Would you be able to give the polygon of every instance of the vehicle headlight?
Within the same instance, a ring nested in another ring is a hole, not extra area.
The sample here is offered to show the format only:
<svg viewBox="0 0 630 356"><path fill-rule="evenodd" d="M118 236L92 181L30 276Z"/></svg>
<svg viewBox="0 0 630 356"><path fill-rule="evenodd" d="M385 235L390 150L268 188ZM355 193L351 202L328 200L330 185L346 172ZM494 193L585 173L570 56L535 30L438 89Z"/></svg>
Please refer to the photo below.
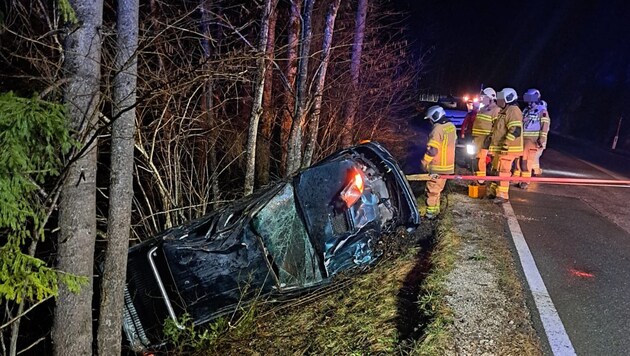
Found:
<svg viewBox="0 0 630 356"><path fill-rule="evenodd" d="M470 155L474 155L476 152L475 145L471 143L467 144L466 145L466 153Z"/></svg>

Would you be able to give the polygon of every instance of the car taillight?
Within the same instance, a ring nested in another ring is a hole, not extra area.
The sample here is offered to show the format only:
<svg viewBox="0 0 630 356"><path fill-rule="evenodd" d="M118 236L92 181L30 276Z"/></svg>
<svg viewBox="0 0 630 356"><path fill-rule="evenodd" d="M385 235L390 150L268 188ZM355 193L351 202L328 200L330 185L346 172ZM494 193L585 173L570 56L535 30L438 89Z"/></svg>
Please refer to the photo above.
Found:
<svg viewBox="0 0 630 356"><path fill-rule="evenodd" d="M357 172L354 176L351 177L351 180L346 187L342 190L341 194L341 198L345 203L347 208L349 208L355 204L360 198L362 194L364 189L364 185L363 178L361 174Z"/></svg>

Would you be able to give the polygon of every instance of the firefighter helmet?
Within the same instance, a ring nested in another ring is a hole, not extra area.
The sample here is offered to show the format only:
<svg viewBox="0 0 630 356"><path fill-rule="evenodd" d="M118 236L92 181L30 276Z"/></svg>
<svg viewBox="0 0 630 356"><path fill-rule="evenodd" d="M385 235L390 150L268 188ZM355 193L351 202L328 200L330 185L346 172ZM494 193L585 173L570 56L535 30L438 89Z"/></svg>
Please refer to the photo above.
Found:
<svg viewBox="0 0 630 356"><path fill-rule="evenodd" d="M496 96L496 92L493 88L489 87L486 87L488 88L483 89L481 93L481 94L486 96L490 98L491 99L496 100L497 94Z"/></svg>
<svg viewBox="0 0 630 356"><path fill-rule="evenodd" d="M540 101L541 95L540 91L532 88L533 89L528 89L524 94L523 98L525 102L530 103L535 103L539 101Z"/></svg>
<svg viewBox="0 0 630 356"><path fill-rule="evenodd" d="M506 104L509 104L515 102L518 98L517 92L512 88L505 88L498 92L497 95L497 100L501 100L505 101Z"/></svg>
<svg viewBox="0 0 630 356"><path fill-rule="evenodd" d="M446 115L445 111L442 107L438 105L434 105L427 109L425 119L429 119L432 123L434 123L438 121Z"/></svg>

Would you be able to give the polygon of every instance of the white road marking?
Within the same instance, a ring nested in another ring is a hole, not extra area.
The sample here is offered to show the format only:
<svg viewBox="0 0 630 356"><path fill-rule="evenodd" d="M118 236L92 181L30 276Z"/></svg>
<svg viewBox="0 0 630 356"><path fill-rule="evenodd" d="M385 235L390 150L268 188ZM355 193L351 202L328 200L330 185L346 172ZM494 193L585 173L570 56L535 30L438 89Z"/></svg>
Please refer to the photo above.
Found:
<svg viewBox="0 0 630 356"><path fill-rule="evenodd" d="M508 220L508 224L527 282L529 286L551 349L553 355L576 355L575 351L543 281L529 248L525 240L521 229L510 202L502 204Z"/></svg>

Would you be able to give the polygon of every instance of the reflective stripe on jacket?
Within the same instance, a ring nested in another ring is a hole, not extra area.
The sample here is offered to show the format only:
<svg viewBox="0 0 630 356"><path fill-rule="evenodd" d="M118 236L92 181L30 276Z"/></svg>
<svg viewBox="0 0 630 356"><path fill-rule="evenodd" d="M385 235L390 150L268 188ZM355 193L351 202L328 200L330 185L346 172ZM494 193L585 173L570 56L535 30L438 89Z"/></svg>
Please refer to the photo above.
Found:
<svg viewBox="0 0 630 356"><path fill-rule="evenodd" d="M427 151L430 151L432 147L438 151L433 157L425 153L423 160L428 163L428 169L429 173L451 174L454 173L455 161L455 148L457 139L455 126L450 122L444 123L437 123L433 125L433 129L429 135L429 139L427 145Z"/></svg>
<svg viewBox="0 0 630 356"><path fill-rule="evenodd" d="M539 139L540 144L544 147L546 147L547 138L550 127L550 117L548 111L545 109L541 114L541 129Z"/></svg>
<svg viewBox="0 0 630 356"><path fill-rule="evenodd" d="M495 103L491 103L491 104L487 106L480 109L477 115L472 128L472 136L486 136L491 134L492 128L500 109Z"/></svg>
<svg viewBox="0 0 630 356"><path fill-rule="evenodd" d="M523 150L523 145L522 124L523 116L519 107L515 105L508 105L500 111L493 127L489 149L490 152L497 153L503 153L522 154ZM520 131L517 138L516 131Z"/></svg>

